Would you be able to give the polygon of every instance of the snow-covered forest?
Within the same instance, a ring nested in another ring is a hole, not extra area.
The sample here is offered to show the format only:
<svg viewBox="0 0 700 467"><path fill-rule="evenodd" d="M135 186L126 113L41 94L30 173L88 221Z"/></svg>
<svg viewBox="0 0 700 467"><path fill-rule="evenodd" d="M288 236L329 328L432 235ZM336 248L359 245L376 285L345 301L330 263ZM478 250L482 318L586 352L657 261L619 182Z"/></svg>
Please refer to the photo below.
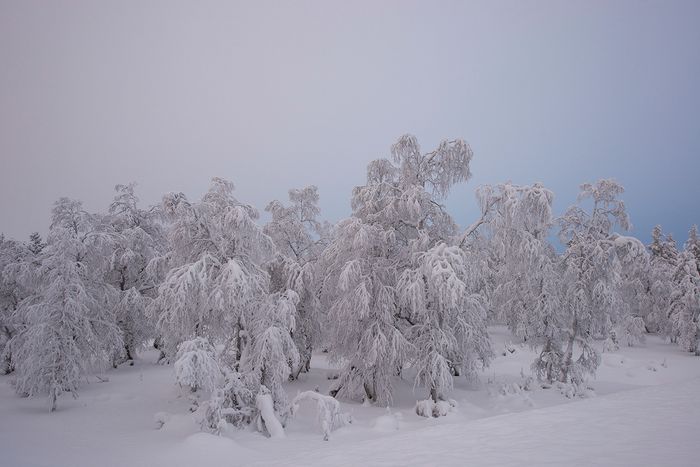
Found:
<svg viewBox="0 0 700 467"><path fill-rule="evenodd" d="M87 212L79 200L60 198L52 207L49 233L22 240L0 237L0 344L2 348L2 381L16 393L10 403L57 413L76 411L84 392L91 395L138 367L141 381L153 372L168 380L161 402L178 401L170 411L152 411L153 428L163 433L174 423L216 436L256 445L266 438L285 438L288 431L323 442L357 429L353 410L375 410L374 430L393 431L402 423L419 424L421 420L456 420L464 402L474 403L485 395L534 407L533 399L547 393L547 406L596 396L598 371L625 379L625 354L663 345L664 352L645 369L658 374L678 364L688 376L700 376L700 239L694 226L682 246L656 226L650 245L625 234L632 227L624 201L624 188L611 178L581 184L578 199L560 216L553 212L554 193L541 184L523 185L508 183L475 187L480 213L468 227L457 225L443 202L454 186L470 181L473 152L462 139L446 140L428 152L409 134L392 144L388 157L370 162L365 183L350 192L352 215L334 224L325 221L319 207L319 192L315 186L289 189L289 199L269 201L265 223L257 208L235 198L234 182L216 177L200 200L181 193L165 193L157 206L142 206L135 183L116 186L112 203L100 212ZM503 359L515 358L516 371L505 371ZM84 417L102 417L87 404ZM21 413L26 420L40 415Z"/></svg>
<svg viewBox="0 0 700 467"><path fill-rule="evenodd" d="M700 402L700 0L138 0L0 0L0 467L266 467L270 466L699 467Z"/></svg>

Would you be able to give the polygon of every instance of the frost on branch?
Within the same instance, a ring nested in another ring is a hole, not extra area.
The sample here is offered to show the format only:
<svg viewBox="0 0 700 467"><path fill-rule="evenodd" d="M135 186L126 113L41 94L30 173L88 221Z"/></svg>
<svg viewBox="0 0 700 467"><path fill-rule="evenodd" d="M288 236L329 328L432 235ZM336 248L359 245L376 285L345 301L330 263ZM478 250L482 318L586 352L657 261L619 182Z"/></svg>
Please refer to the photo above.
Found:
<svg viewBox="0 0 700 467"><path fill-rule="evenodd" d="M414 135L404 135L392 146L391 151L393 162L400 164L401 179L405 185L417 185L430 189L440 198L447 197L453 185L466 181L471 177L470 163L474 153L466 142L460 139L452 141L442 141L436 150L426 154L421 153L420 147Z"/></svg>

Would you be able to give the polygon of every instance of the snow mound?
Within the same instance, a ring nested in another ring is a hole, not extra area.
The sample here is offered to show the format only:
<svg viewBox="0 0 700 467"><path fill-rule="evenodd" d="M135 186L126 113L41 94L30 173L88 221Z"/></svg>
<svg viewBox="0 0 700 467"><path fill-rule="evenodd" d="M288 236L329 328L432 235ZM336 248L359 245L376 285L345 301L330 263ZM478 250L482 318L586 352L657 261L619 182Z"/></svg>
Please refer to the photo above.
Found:
<svg viewBox="0 0 700 467"><path fill-rule="evenodd" d="M203 432L199 432L188 436L182 441L171 448L155 465L161 466L187 466L210 465L214 466L221 465L240 465L235 462L236 459L256 459L255 453L248 449L243 447L232 439Z"/></svg>
<svg viewBox="0 0 700 467"><path fill-rule="evenodd" d="M386 433L398 431L400 429L400 425L403 418L402 414L399 412L393 413L387 408L387 414L381 416L376 418L372 423L372 427L374 431L379 432Z"/></svg>
<svg viewBox="0 0 700 467"><path fill-rule="evenodd" d="M431 417L435 418L448 415L450 413L456 411L457 402L451 399L447 400L442 400L435 402L431 399L424 400L418 401L417 400L415 410L417 415L429 418Z"/></svg>

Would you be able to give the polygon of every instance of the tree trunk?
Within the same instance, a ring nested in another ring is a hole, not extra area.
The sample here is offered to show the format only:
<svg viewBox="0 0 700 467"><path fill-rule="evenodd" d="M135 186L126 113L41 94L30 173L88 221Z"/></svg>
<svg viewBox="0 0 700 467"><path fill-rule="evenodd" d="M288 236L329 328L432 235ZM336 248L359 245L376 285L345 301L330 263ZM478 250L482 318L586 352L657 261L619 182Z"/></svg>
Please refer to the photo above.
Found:
<svg viewBox="0 0 700 467"><path fill-rule="evenodd" d="M433 402L437 403L438 401L439 400L437 391L435 387L432 387L430 390L430 396L433 401Z"/></svg>
<svg viewBox="0 0 700 467"><path fill-rule="evenodd" d="M547 364L545 378L548 383L552 383L553 381L553 376L552 372L553 366L551 361ZM545 346L542 353L546 354L550 354L552 346L551 341L550 339L547 339Z"/></svg>
<svg viewBox="0 0 700 467"><path fill-rule="evenodd" d="M373 390L371 386L367 383L365 382L363 385L365 393L365 396L368 401L374 402L375 400L376 395Z"/></svg>
<svg viewBox="0 0 700 467"><path fill-rule="evenodd" d="M50 400L50 412L52 412L56 410L57 402L57 388L53 387L50 390L49 398Z"/></svg>
<svg viewBox="0 0 700 467"><path fill-rule="evenodd" d="M163 348L163 340L161 336L154 338L154 340L153 347L161 352L157 361L159 363L167 358Z"/></svg>
<svg viewBox="0 0 700 467"><path fill-rule="evenodd" d="M308 357L303 360L298 367L297 371L292 375L290 377L291 380L297 380L302 372L307 373L308 373L310 369L310 365L311 357Z"/></svg>
<svg viewBox="0 0 700 467"><path fill-rule="evenodd" d="M239 368L239 363L242 357L243 345L241 333L242 327L239 319L234 329L234 335L236 339L236 345L235 362L234 367L237 372Z"/></svg>
<svg viewBox="0 0 700 467"><path fill-rule="evenodd" d="M566 383L568 379L569 375L570 368L572 364L573 358L573 347L577 331L577 324L575 320L572 329L565 354L560 381Z"/></svg>

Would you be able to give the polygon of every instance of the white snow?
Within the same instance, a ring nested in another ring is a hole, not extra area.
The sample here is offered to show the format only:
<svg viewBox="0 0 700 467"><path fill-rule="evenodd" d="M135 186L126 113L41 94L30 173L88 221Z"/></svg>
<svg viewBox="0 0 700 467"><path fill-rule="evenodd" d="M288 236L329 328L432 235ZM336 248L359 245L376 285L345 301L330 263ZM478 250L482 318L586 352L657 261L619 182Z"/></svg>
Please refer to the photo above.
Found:
<svg viewBox="0 0 700 467"><path fill-rule="evenodd" d="M396 391L392 406L367 405L341 400L339 410L353 414L353 424L337 428L327 442L319 436L317 412L312 405L302 405L285 427L286 438L269 438L253 430L229 430L221 436L202 433L189 391L176 385L172 366L155 364L157 351L141 355L132 366L124 365L109 373L109 382L85 384L78 399L64 398L56 413L50 414L44 398L27 399L16 396L6 376L0 376L0 464L4 467L184 466L353 465L596 465L643 466L650 465L695 466L700 458L697 429L700 418L700 360L651 335L643 345L605 354L596 378L588 383L596 391L587 398L568 399L555 387L545 389L528 379L533 352L514 342L504 327L489 328L494 349L514 349L497 352L491 367L479 375L479 384L457 377L452 395L458 406L441 418L426 418L415 414L415 401L427 398L424 388L413 390L412 374L394 382ZM311 372L284 386L289 396L318 387L323 395L333 382L326 377L335 371L322 354L314 355Z"/></svg>
<svg viewBox="0 0 700 467"><path fill-rule="evenodd" d="M274 413L273 402L269 390L267 390L256 395L256 406L265 425L265 428L272 438L284 438L285 434L284 429Z"/></svg>
<svg viewBox="0 0 700 467"><path fill-rule="evenodd" d="M336 466L353 465L472 465L489 466L558 465L577 466L604 465L609 466L650 465L697 466L700 449L697 444L697 424L700 419L700 404L696 403L700 378L676 385L665 385L641 389L540 409L491 417L463 424L434 426L397 434L391 437L321 447L277 462L263 461L260 465Z"/></svg>

